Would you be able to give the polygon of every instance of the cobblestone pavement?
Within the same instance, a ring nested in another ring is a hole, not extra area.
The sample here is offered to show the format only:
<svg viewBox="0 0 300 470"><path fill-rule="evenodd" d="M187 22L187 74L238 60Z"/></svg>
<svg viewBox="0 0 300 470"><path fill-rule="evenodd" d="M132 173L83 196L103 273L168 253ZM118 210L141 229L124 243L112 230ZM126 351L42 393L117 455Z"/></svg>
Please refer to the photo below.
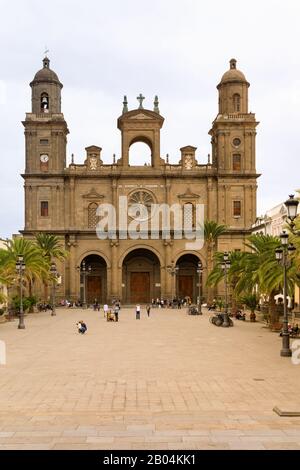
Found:
<svg viewBox="0 0 300 470"><path fill-rule="evenodd" d="M276 406L300 411L300 366L293 365L290 358L280 358L281 338L265 329L262 324L236 321L234 328L218 328L209 323L209 315L206 311L203 316L188 316L185 310L153 309L149 319L143 309L140 321L136 320L133 309L121 309L118 323L106 322L102 312L73 309L58 309L56 318L47 313L32 314L26 317L26 330L17 330L17 321L0 324L0 340L5 340L7 351L7 364L0 367L0 449L250 449L300 449L300 417L280 417L272 410ZM85 335L78 335L75 324L80 318L87 322L88 330Z"/></svg>

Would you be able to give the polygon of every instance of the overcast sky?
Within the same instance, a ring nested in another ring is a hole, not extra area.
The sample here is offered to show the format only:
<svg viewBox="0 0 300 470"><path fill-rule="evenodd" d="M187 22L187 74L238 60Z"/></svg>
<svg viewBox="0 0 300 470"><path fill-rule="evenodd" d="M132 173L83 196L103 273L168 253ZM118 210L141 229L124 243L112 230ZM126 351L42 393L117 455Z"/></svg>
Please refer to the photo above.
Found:
<svg viewBox="0 0 300 470"><path fill-rule="evenodd" d="M179 159L179 148L186 145L197 146L197 160L204 164L211 150L208 132L217 113L217 86L222 75L229 67L229 60L233 57L237 59L237 67L244 72L251 85L249 92L249 110L255 113L260 124L257 129L257 171L262 174L258 181L258 215L287 198L288 194L300 188L300 131L300 36L300 2L296 0L253 0L249 2L234 0L201 1L197 0L53 0L49 2L33 0L0 0L0 40L1 48L0 71L0 154L1 162L0 185L0 237L9 237L24 226L23 180L20 176L24 169L24 136L21 122L31 107L31 91L29 84L37 70L41 68L45 44L49 50L50 66L58 75L64 86L62 93L62 109L69 127L67 154L75 153L75 162L83 162L86 145L101 145L104 162L111 163L113 152L120 156L120 133L115 123L122 110L123 95L127 95L130 109L137 108L136 96L141 92L145 96L144 107L152 110L154 94L159 94L160 110L165 119L161 135L161 154L170 154L170 161L176 163Z"/></svg>

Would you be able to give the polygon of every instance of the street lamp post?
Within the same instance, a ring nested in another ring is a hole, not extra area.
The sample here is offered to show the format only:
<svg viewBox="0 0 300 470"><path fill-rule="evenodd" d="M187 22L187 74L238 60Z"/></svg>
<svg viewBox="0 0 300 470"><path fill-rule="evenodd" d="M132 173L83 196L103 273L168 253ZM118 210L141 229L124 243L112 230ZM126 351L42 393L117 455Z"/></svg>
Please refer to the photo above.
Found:
<svg viewBox="0 0 300 470"><path fill-rule="evenodd" d="M228 287L227 276L231 263L229 259L229 254L228 252L224 252L223 259L222 268L224 272L225 280L225 305L224 320L222 326L225 327L229 327L230 325L228 310Z"/></svg>
<svg viewBox="0 0 300 470"><path fill-rule="evenodd" d="M202 277L203 269L202 264L199 260L197 267L197 272L199 276L198 285L199 290L198 297L198 313L201 314L202 314L201 307L201 295L202 281Z"/></svg>
<svg viewBox="0 0 300 470"><path fill-rule="evenodd" d="M56 264L53 262L52 261L50 268L50 272L52 276L52 309L51 316L55 316L56 314L56 308L55 304L56 302L55 295L56 285L58 274Z"/></svg>
<svg viewBox="0 0 300 470"><path fill-rule="evenodd" d="M80 267L78 267L81 276L82 274L83 278L83 303L82 307L85 309L87 308L86 295L86 276L90 273L92 269L91 266L86 267L86 262L83 260Z"/></svg>
<svg viewBox="0 0 300 470"><path fill-rule="evenodd" d="M172 304L175 296L176 299L176 276L179 270L179 267L176 265L175 264L173 260L172 263L172 264L168 266L167 267L167 271L172 277L172 294L171 292L172 298ZM174 282L173 280L175 276L175 295L173 295L173 288Z"/></svg>
<svg viewBox="0 0 300 470"><path fill-rule="evenodd" d="M282 337L282 347L280 355L284 357L289 357L293 354L290 348L290 335L288 329L288 319L287 296L287 269L290 265L290 261L288 255L295 251L294 245L288 241L288 234L284 231L280 234L281 244L281 248L276 249L275 252L276 260L282 264L284 277L283 281L283 290L284 312L283 326Z"/></svg>
<svg viewBox="0 0 300 470"><path fill-rule="evenodd" d="M18 255L17 258L16 266L16 270L19 276L20 288L20 305L19 320L18 329L25 329L24 317L23 304L23 274L25 270L26 266L24 260L24 256L22 255Z"/></svg>

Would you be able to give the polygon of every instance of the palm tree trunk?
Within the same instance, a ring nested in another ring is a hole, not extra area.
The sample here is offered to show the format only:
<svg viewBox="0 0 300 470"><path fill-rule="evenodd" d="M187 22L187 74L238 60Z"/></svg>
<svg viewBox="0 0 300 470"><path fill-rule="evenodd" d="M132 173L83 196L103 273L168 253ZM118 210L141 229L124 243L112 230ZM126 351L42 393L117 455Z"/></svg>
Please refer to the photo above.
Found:
<svg viewBox="0 0 300 470"><path fill-rule="evenodd" d="M32 280L30 279L28 283L29 298L30 297L32 297ZM32 304L29 309L29 313L33 313L34 312L34 308Z"/></svg>
<svg viewBox="0 0 300 470"><path fill-rule="evenodd" d="M47 304L48 300L48 283L46 282L44 282L44 300Z"/></svg>
<svg viewBox="0 0 300 470"><path fill-rule="evenodd" d="M269 309L270 327L271 327L276 323L278 323L279 319L279 313L276 309L276 302L274 298L275 293L273 290L270 294L269 299Z"/></svg>
<svg viewBox="0 0 300 470"><path fill-rule="evenodd" d="M213 257L212 248L208 246L207 251L208 254L207 259L207 276L209 275L213 268ZM215 287L211 286L208 286L207 289L207 302L211 304L215 296Z"/></svg>

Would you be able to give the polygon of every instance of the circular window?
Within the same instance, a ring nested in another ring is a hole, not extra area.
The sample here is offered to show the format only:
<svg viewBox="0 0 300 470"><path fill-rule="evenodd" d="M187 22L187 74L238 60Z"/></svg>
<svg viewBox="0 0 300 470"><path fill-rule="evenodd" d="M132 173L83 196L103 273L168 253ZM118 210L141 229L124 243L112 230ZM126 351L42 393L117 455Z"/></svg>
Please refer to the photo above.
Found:
<svg viewBox="0 0 300 470"><path fill-rule="evenodd" d="M151 214L151 205L155 203L154 199L151 194L145 191L141 190L137 191L130 195L129 200L129 206L132 206L135 212L135 216L134 219L140 221L147 220Z"/></svg>
<svg viewBox="0 0 300 470"><path fill-rule="evenodd" d="M234 138L233 140L233 144L235 147L239 147L241 143L241 140L238 138Z"/></svg>

